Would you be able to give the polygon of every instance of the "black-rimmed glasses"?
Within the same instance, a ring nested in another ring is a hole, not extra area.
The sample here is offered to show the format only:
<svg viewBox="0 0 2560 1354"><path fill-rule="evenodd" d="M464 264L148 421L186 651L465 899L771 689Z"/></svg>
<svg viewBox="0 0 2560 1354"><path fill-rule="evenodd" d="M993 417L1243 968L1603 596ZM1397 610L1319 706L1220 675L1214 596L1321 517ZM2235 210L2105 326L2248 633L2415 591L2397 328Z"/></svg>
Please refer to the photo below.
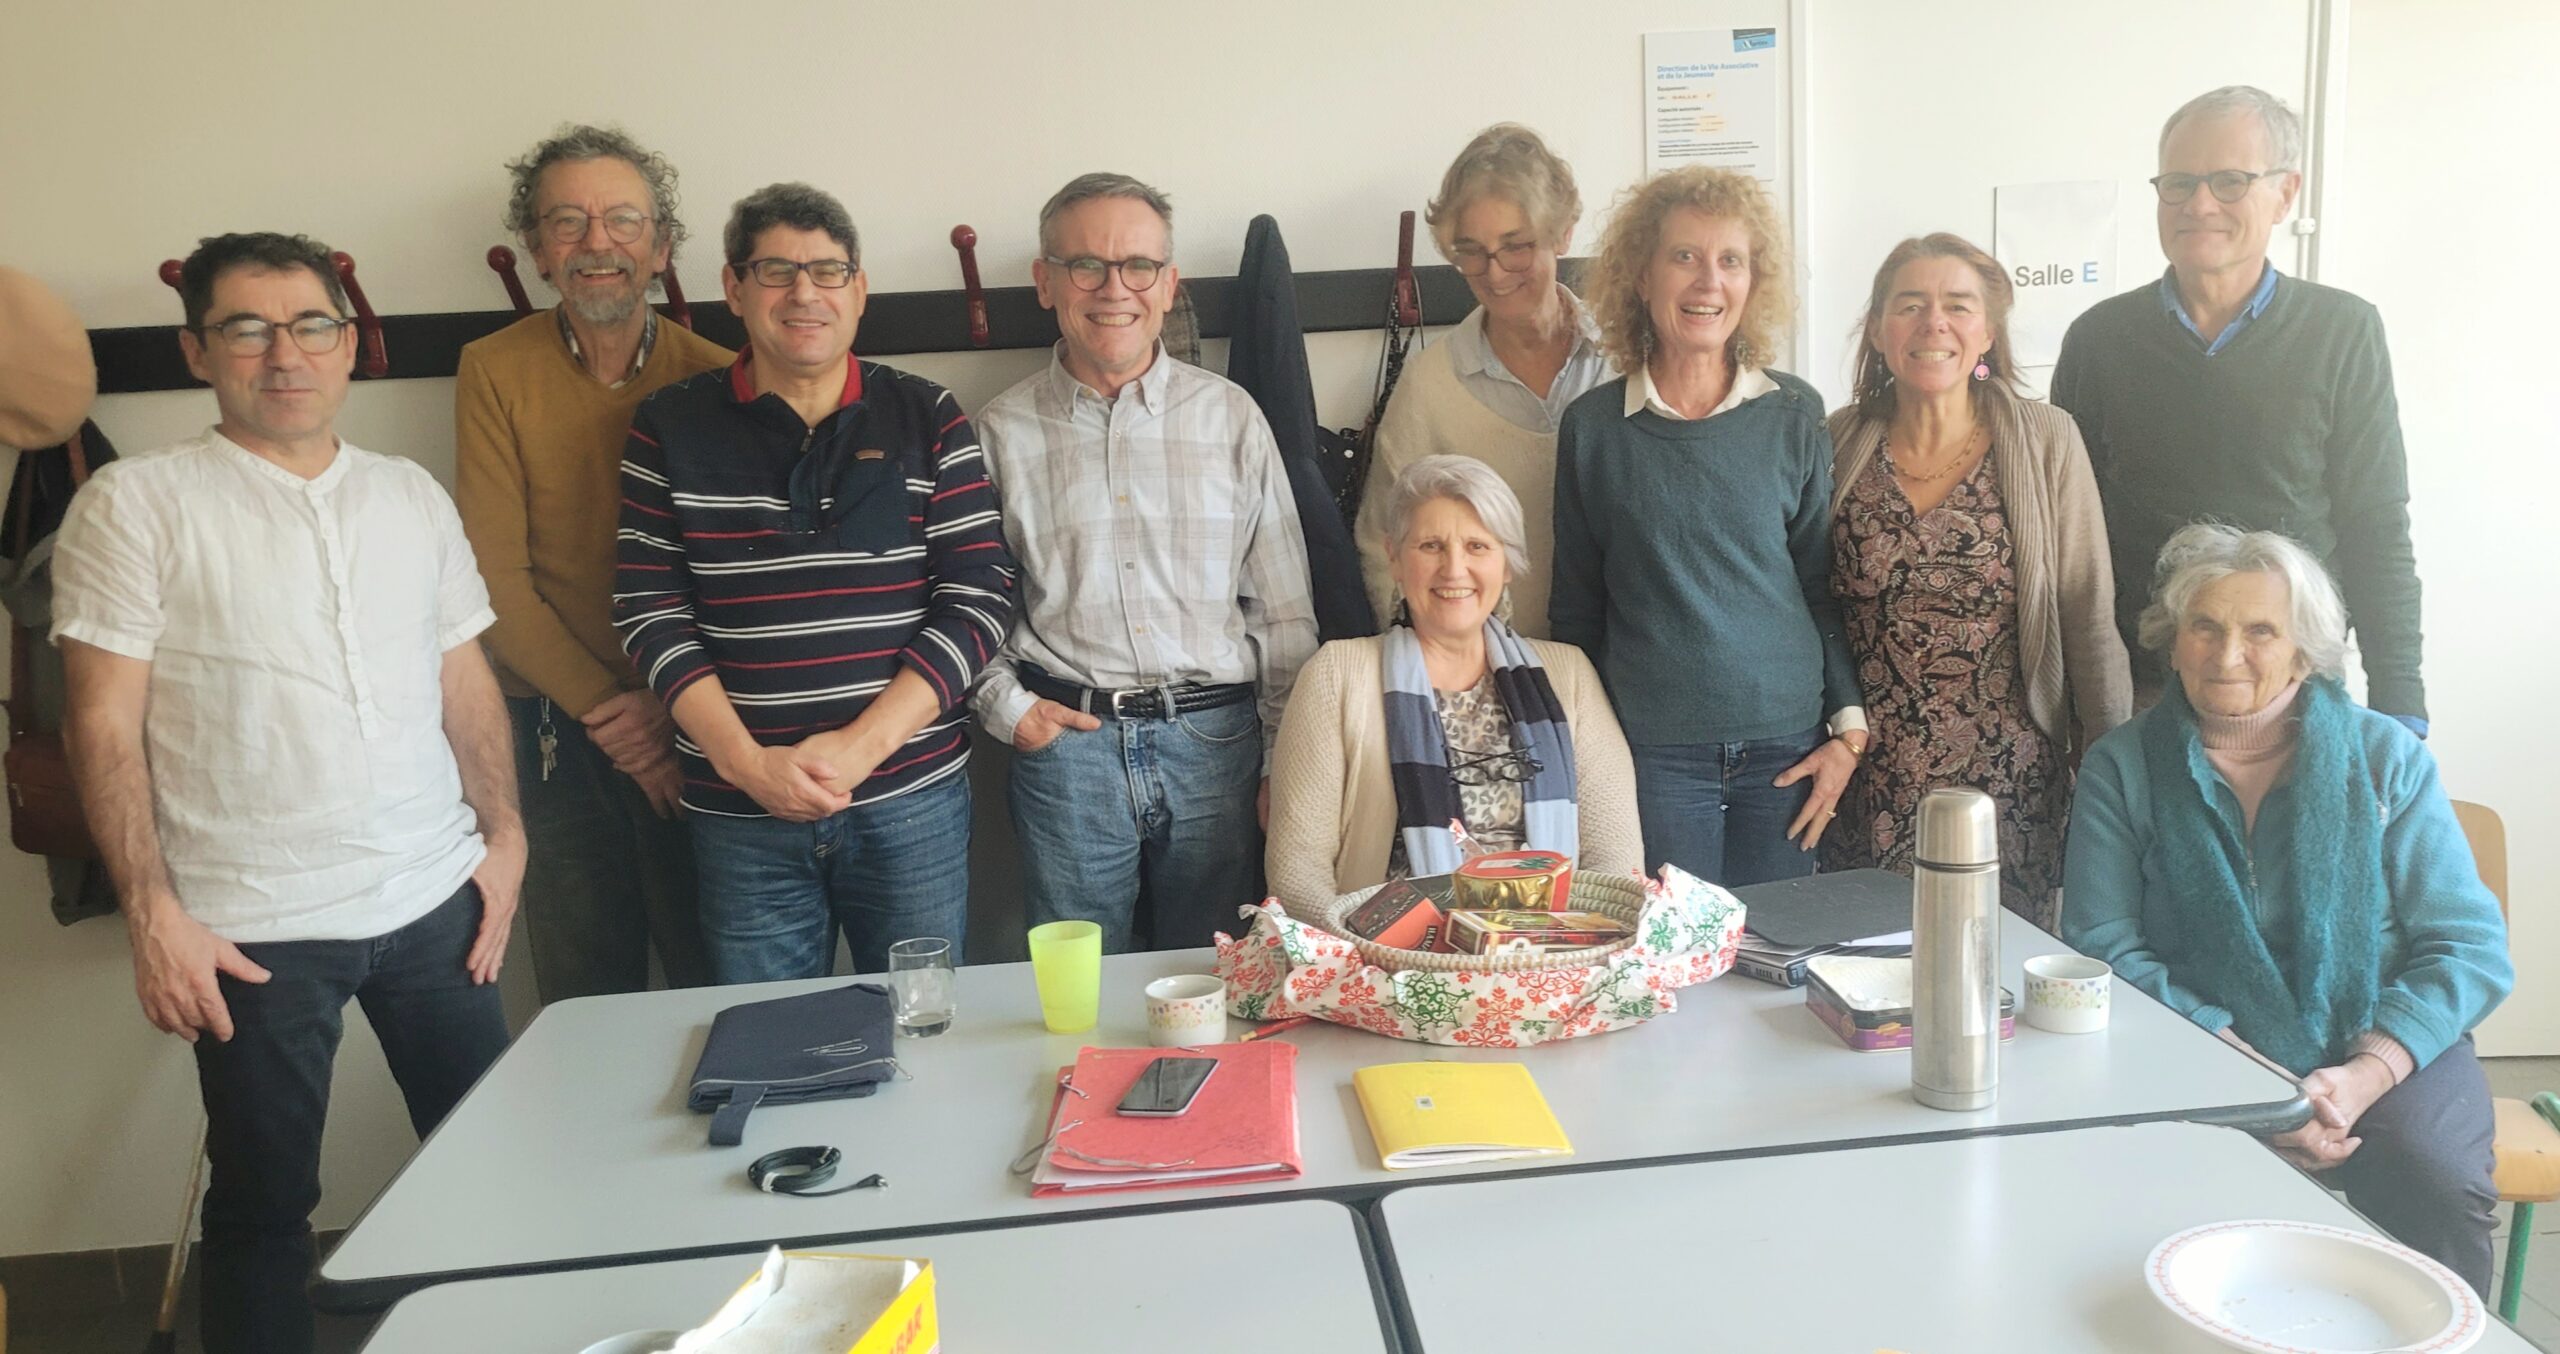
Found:
<svg viewBox="0 0 2560 1354"><path fill-rule="evenodd" d="M305 353L316 355L332 351L343 341L344 330L355 321L314 314L301 316L281 326L256 317L235 317L217 324L198 327L197 333L210 339L218 338L226 353L244 357L264 355L272 348L275 334L280 328L289 333L295 346Z"/></svg>
<svg viewBox="0 0 2560 1354"><path fill-rule="evenodd" d="M541 219L542 227L554 240L564 243L576 243L586 238L596 217L579 209L563 207L546 214ZM618 243L629 244L637 242L654 218L633 209L623 208L605 212L601 217L609 238Z"/></svg>
<svg viewBox="0 0 2560 1354"><path fill-rule="evenodd" d="M1460 245L1450 251L1451 262L1462 275L1473 277L1485 275L1496 261L1506 273L1521 273L1530 269L1538 245L1536 241L1507 243L1489 251L1475 245Z"/></svg>
<svg viewBox="0 0 2560 1354"><path fill-rule="evenodd" d="M2257 181L2287 172L2282 170L2252 172L2235 170L2223 170L2204 175L2185 173L2163 173L2148 180L2164 205L2180 205L2189 201L2200 186L2208 187L2215 199L2226 204L2237 203L2244 198Z"/></svg>
<svg viewBox="0 0 2560 1354"><path fill-rule="evenodd" d="M771 257L751 260L734 266L739 277L752 279L764 287L778 289L794 286L799 275L805 271L813 285L825 289L839 289L847 286L858 267L847 260L823 259L805 262Z"/></svg>
<svg viewBox="0 0 2560 1354"><path fill-rule="evenodd" d="M1165 261L1136 256L1113 260L1087 256L1065 259L1044 255L1044 263L1064 270L1073 286L1082 291L1093 292L1101 290L1113 269L1117 270L1124 285L1132 292L1145 292L1153 286L1167 265Z"/></svg>
<svg viewBox="0 0 2560 1354"><path fill-rule="evenodd" d="M1458 784L1468 786L1484 786L1500 781L1527 784L1545 769L1542 761L1526 749L1487 752L1453 747L1452 751L1462 754L1464 759L1450 764L1451 778Z"/></svg>

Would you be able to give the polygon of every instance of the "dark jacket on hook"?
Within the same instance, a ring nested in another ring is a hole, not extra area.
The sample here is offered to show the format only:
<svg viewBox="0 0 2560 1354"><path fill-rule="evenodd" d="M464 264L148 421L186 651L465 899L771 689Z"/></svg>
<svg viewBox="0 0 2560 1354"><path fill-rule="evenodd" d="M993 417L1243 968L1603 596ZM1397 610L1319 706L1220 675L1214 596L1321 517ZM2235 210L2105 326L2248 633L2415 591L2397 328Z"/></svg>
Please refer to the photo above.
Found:
<svg viewBox="0 0 2560 1354"><path fill-rule="evenodd" d="M1283 457L1307 548L1310 584L1322 641L1375 634L1377 626L1363 586L1360 563L1348 529L1323 470L1316 409L1287 250L1274 217L1262 215L1251 221L1236 281L1227 377L1251 394L1267 420Z"/></svg>

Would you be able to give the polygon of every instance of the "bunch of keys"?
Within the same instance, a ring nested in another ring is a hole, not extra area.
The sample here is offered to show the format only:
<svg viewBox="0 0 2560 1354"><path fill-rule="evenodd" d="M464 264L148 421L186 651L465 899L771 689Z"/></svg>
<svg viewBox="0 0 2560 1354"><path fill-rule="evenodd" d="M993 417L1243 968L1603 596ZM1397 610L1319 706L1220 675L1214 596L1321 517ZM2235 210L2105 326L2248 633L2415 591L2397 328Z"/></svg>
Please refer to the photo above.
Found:
<svg viewBox="0 0 2560 1354"><path fill-rule="evenodd" d="M540 704L540 716L537 732L537 743L540 760L540 779L547 784L556 767L558 740L552 720L552 704L545 698Z"/></svg>

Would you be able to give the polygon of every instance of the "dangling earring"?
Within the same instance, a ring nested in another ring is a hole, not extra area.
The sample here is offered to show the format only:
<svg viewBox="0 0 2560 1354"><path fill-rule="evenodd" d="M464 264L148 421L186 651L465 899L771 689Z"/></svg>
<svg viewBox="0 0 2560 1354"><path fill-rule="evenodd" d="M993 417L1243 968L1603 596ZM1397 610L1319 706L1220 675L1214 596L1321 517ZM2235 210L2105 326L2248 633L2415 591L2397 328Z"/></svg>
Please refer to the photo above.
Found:
<svg viewBox="0 0 2560 1354"><path fill-rule="evenodd" d="M1991 374L1991 368L1987 361L1988 349L1973 370L1973 379L1978 382L1988 380Z"/></svg>

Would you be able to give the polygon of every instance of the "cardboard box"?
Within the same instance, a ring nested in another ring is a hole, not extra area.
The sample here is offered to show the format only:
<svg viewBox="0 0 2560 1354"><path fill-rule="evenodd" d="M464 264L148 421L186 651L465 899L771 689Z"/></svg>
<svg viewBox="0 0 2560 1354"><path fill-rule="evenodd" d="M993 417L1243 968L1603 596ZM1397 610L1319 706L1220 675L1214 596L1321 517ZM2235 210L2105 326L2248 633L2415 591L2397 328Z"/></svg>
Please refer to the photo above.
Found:
<svg viewBox="0 0 2560 1354"><path fill-rule="evenodd" d="M1417 879L1389 881L1343 917L1343 928L1354 936L1393 948L1412 950L1428 950L1441 933L1450 896L1451 876L1441 875Z"/></svg>
<svg viewBox="0 0 2560 1354"><path fill-rule="evenodd" d="M1632 925L1601 913L1510 909L1493 911L1459 910L1448 915L1448 947L1453 953L1485 955L1523 950L1538 953L1611 944L1631 936Z"/></svg>
<svg viewBox="0 0 2560 1354"><path fill-rule="evenodd" d="M1569 909L1574 858L1558 851L1524 850L1480 855L1465 862L1454 874L1452 906L1458 909L1558 911Z"/></svg>
<svg viewBox="0 0 2560 1354"><path fill-rule="evenodd" d="M932 1354L940 1348L935 1274L928 1260L822 1252L786 1252L769 1250L764 1264L709 1321L684 1336L674 1348L684 1354L725 1354L731 1350L842 1350L842 1354Z"/></svg>

